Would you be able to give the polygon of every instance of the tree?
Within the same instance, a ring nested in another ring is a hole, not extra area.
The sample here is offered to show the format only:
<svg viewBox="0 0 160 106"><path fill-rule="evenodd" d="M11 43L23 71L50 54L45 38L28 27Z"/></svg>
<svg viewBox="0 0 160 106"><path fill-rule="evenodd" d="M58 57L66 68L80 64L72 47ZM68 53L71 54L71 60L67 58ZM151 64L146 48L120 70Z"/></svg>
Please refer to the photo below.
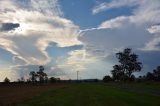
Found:
<svg viewBox="0 0 160 106"><path fill-rule="evenodd" d="M4 79L4 83L10 83L10 81L7 77Z"/></svg>
<svg viewBox="0 0 160 106"><path fill-rule="evenodd" d="M49 77L49 81L53 83L55 83L57 79L55 77L51 77L50 79Z"/></svg>
<svg viewBox="0 0 160 106"><path fill-rule="evenodd" d="M25 81L24 77L20 77L22 78L18 79L19 84L20 83L24 83Z"/></svg>
<svg viewBox="0 0 160 106"><path fill-rule="evenodd" d="M157 68L153 70L153 74L154 76L156 81L160 81L160 66L157 66Z"/></svg>
<svg viewBox="0 0 160 106"><path fill-rule="evenodd" d="M155 79L154 75L150 72L148 72L146 76L146 80L152 81L156 80Z"/></svg>
<svg viewBox="0 0 160 106"><path fill-rule="evenodd" d="M112 81L112 78L108 75L107 75L103 77L103 82L107 82Z"/></svg>
<svg viewBox="0 0 160 106"><path fill-rule="evenodd" d="M44 67L43 66L39 66L39 72L43 72L44 71Z"/></svg>
<svg viewBox="0 0 160 106"><path fill-rule="evenodd" d="M137 78L133 75L131 75L130 81L135 81L136 79Z"/></svg>
<svg viewBox="0 0 160 106"><path fill-rule="evenodd" d="M146 81L146 75L142 75L144 76L138 76L140 77L136 78L137 82L142 82Z"/></svg>
<svg viewBox="0 0 160 106"><path fill-rule="evenodd" d="M111 72L112 76L114 80L119 81L123 79L124 75L123 70L122 72L122 67L119 65L115 65L114 64L113 69Z"/></svg>
<svg viewBox="0 0 160 106"><path fill-rule="evenodd" d="M116 56L119 61L120 64L118 65L113 66L113 70L111 72L114 78L120 80L124 80L122 81L126 80L131 79L133 71L134 72L141 71L142 67L142 63L140 62L138 62L138 55L137 55L134 53L132 53L132 49L128 48L124 49L122 52L116 53Z"/></svg>
<svg viewBox="0 0 160 106"><path fill-rule="evenodd" d="M36 72L32 71L28 74L32 77L31 78L32 83L36 82L37 74Z"/></svg>
<svg viewBox="0 0 160 106"><path fill-rule="evenodd" d="M39 80L42 84L47 78L48 80L47 74L42 71L44 71L44 67L43 66L39 66L39 72L38 70L37 74L39 78Z"/></svg>

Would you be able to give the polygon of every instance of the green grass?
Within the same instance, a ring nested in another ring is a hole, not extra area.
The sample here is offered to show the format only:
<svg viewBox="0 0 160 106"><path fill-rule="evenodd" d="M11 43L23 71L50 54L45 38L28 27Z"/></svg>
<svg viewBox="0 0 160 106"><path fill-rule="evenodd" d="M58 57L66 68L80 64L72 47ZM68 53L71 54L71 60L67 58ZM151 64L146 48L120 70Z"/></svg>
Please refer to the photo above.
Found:
<svg viewBox="0 0 160 106"><path fill-rule="evenodd" d="M160 90L160 82L121 82L113 83L115 82L111 83L105 83L105 85L112 86L128 86L133 87L131 86L136 87L142 87L148 89L146 88L151 89L155 89Z"/></svg>
<svg viewBox="0 0 160 106"><path fill-rule="evenodd" d="M39 96L34 97L27 100L22 103L18 104L18 106L160 106L160 96L157 95L149 94L142 92L134 91L122 90L114 89L110 86L108 86L100 84L76 84L72 86L67 88L66 88L48 92Z"/></svg>

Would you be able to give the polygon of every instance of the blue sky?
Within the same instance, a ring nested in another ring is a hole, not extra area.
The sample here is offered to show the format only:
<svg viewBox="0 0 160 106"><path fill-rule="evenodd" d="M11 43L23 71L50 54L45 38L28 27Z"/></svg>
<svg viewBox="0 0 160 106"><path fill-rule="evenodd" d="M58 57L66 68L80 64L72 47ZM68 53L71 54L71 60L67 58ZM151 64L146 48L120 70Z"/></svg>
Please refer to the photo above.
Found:
<svg viewBox="0 0 160 106"><path fill-rule="evenodd" d="M7 77L14 81L21 77L29 78L28 73L31 71L38 71L38 65L44 65L45 71L49 76L59 77L62 79L76 79L76 72L79 71L80 79L91 78L97 78L102 79L104 75L109 74L110 76L110 70L112 70L112 66L118 62L114 53L121 51L127 47L131 47L135 53L139 54L139 59L143 64L143 68L141 72L134 74L141 75L149 71L151 71L159 65L160 51L160 24L160 1L158 0L150 1L152 0L1 0L0 3L0 65L1 69L0 74L0 81Z"/></svg>
<svg viewBox="0 0 160 106"><path fill-rule="evenodd" d="M96 14L92 14L92 11L93 7L99 3L102 3L106 1L106 0L98 0L100 1L96 0L60 0L60 2L61 8L64 13L64 17L73 21L76 25L80 26L81 29L84 29L96 27L101 23L104 21L114 18L118 16L125 15L127 16L132 14L132 8L135 8L133 7L131 8L127 7L117 8L101 12L101 13ZM111 1L107 0L109 2Z"/></svg>

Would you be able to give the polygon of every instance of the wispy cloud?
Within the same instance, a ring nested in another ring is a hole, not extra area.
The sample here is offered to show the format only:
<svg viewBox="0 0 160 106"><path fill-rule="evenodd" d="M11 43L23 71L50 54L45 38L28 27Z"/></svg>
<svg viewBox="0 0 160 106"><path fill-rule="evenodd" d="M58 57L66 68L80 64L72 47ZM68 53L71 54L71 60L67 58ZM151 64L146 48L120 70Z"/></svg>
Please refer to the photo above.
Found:
<svg viewBox="0 0 160 106"><path fill-rule="evenodd" d="M139 4L139 2L142 2L143 0L140 1L136 0L113 0L109 2L104 2L94 7L92 11L93 14L96 14L100 12L115 8L125 7L126 6L130 7L135 6Z"/></svg>

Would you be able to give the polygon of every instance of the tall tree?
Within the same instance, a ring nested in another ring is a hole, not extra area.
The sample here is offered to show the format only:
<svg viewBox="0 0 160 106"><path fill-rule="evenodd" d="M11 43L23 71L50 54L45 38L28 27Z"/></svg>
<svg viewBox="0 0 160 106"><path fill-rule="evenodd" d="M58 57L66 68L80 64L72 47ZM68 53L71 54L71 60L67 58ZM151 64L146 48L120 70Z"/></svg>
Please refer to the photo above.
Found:
<svg viewBox="0 0 160 106"><path fill-rule="evenodd" d="M146 75L146 80L151 81L155 80L154 74L153 74L150 72L149 71Z"/></svg>
<svg viewBox="0 0 160 106"><path fill-rule="evenodd" d="M114 80L123 80L124 75L124 71L123 73L121 65L115 65L114 64L113 69L111 72L112 76Z"/></svg>
<svg viewBox="0 0 160 106"><path fill-rule="evenodd" d="M31 76L31 80L33 83L36 82L37 74L36 72L32 71L28 74Z"/></svg>
<svg viewBox="0 0 160 106"><path fill-rule="evenodd" d="M157 68L153 70L153 74L154 76L156 81L160 81L160 66L157 66Z"/></svg>
<svg viewBox="0 0 160 106"><path fill-rule="evenodd" d="M43 66L39 66L39 72L38 70L37 74L39 78L39 80L42 84L47 78L47 74L42 71L44 71L44 67Z"/></svg>
<svg viewBox="0 0 160 106"><path fill-rule="evenodd" d="M112 75L117 78L117 76L120 80L124 80L128 77L130 80L133 72L141 71L142 67L142 63L140 62L138 62L138 55L137 55L134 53L132 53L132 49L131 48L127 48L122 51L123 52L116 53L116 56L119 61L120 64L118 65L113 66L114 69L111 71Z"/></svg>

